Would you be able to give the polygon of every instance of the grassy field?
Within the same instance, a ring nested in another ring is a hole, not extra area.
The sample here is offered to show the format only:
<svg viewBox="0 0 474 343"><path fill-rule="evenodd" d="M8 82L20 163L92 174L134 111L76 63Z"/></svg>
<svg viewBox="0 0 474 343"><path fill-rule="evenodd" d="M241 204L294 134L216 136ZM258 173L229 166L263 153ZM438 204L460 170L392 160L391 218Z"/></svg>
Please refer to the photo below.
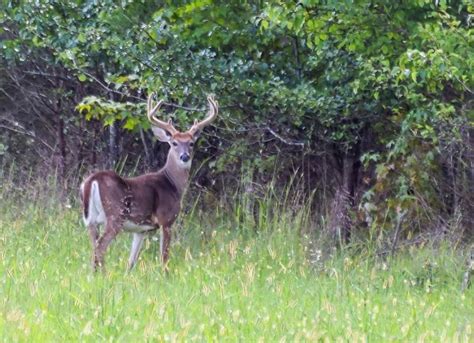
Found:
<svg viewBox="0 0 474 343"><path fill-rule="evenodd" d="M158 241L148 239L137 268L130 273L125 272L131 237L124 233L112 244L107 256L107 273L94 275L91 271L89 240L76 206L66 206L63 210L45 205L4 204L0 206L0 335L2 341L140 341L147 340L170 341L314 341L318 339L330 341L474 341L474 293L472 289L463 294L459 289L465 262L460 253L446 248L434 250L428 247L404 251L390 261L375 260L366 253L344 252L326 256L327 252L320 252L316 239L295 233L298 219L289 219L283 215L257 232L245 225L245 221L232 220L221 214L214 217L189 214L179 223L173 243L169 274L163 274L158 261Z"/></svg>

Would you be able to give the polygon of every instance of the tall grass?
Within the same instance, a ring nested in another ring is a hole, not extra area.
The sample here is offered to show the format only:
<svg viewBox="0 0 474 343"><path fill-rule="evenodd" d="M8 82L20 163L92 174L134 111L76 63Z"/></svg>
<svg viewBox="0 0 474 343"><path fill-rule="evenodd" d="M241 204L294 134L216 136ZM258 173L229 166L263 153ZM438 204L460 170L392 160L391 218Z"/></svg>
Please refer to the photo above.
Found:
<svg viewBox="0 0 474 343"><path fill-rule="evenodd" d="M170 341L206 340L217 341L333 340L388 341L473 341L474 303L473 290L462 293L459 288L464 266L461 253L447 246L404 249L390 261L379 260L367 250L327 250L321 243L306 206L298 207L284 194L265 195L256 201L258 205L249 211L249 200L241 194L231 208L218 204L202 213L197 206L189 206L176 224L169 273L165 274L160 266L156 241L152 238L147 241L136 269L129 273L125 272L131 237L123 233L110 247L106 258L107 272L103 274L92 274L90 264L90 248L87 233L81 221L79 206L41 197L39 201L11 201L3 194L0 210L0 336L4 341L136 341L147 340Z"/></svg>

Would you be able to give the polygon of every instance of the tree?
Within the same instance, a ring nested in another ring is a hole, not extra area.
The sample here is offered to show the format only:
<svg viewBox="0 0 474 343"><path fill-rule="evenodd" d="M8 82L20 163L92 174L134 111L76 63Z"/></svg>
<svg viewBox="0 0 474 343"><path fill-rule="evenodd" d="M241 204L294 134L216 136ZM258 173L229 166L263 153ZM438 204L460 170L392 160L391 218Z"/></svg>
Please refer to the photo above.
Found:
<svg viewBox="0 0 474 343"><path fill-rule="evenodd" d="M127 3L78 1L62 2L45 0L17 5L10 1L4 1L5 12L0 19L3 28L1 57L8 67L2 72L6 80L14 69L20 81L16 88L44 94L40 85L49 78L24 79L31 72L55 75L48 97L65 110L48 112L38 105L42 97L33 97L34 106L54 127L65 127L55 131L55 154L64 155L71 151L63 148L75 140L77 148L72 149L77 165L83 160L95 161L96 151L86 152L84 147L101 136L103 150L107 144L107 135L101 132L97 122L85 124L81 118L99 120L110 128L108 136L112 149L121 139L134 144L122 144L124 151L108 155L144 154L149 162L154 150L146 133L149 126L143 115L145 94L155 90L169 103L168 110L179 125L184 126L201 115L206 94L215 92L223 109L214 131L204 138L207 149L202 150L208 161L199 176L205 184L207 170L213 170L215 190L239 186L242 171L249 174L250 182L265 183L275 175L281 187L297 172L303 175L303 186L307 194L316 188L326 210L334 208L332 226L347 241L353 227L360 226L362 220L375 228L392 227L401 211L408 211L414 231L421 230L442 218L445 227L455 215L464 218L466 227L472 227L472 165L473 43L472 28L473 6L467 1L434 1L424 0L344 2L331 0L222 2L199 0L182 2L152 1ZM78 132L78 127L88 127L89 133L83 138ZM333 204L327 201L326 194L336 194ZM67 170L72 167L71 160L64 156ZM5 91L11 97L13 90Z"/></svg>

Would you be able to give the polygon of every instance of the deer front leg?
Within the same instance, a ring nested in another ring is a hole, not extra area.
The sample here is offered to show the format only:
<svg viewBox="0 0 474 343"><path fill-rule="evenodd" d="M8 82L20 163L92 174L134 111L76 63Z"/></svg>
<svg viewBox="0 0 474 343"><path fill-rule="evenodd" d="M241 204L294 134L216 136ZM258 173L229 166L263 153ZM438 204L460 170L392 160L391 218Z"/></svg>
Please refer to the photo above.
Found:
<svg viewBox="0 0 474 343"><path fill-rule="evenodd" d="M161 233L160 241L161 259L163 265L165 269L166 271L167 269L167 264L169 256L169 248L170 244L171 236L170 228L164 226Z"/></svg>
<svg viewBox="0 0 474 343"><path fill-rule="evenodd" d="M133 238L132 245L130 255L128 262L128 270L130 271L135 265L139 256L143 241L145 237L145 233L135 233L133 234Z"/></svg>
<svg viewBox="0 0 474 343"><path fill-rule="evenodd" d="M120 230L120 226L111 222L108 222L105 227L104 233L97 241L95 252L94 261L94 271L100 268L105 272L104 257L105 253L108 247L112 240L116 237Z"/></svg>

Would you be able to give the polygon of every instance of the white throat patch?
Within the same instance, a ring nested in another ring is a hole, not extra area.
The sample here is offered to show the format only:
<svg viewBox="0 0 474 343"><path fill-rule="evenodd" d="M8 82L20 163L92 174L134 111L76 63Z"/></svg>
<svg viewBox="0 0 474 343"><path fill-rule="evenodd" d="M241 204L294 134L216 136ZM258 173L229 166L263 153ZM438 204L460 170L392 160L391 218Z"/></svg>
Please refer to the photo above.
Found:
<svg viewBox="0 0 474 343"><path fill-rule="evenodd" d="M183 160L179 160L179 163L181 167L185 169L189 169L191 166L191 162L192 160L191 159L186 162L181 161Z"/></svg>

